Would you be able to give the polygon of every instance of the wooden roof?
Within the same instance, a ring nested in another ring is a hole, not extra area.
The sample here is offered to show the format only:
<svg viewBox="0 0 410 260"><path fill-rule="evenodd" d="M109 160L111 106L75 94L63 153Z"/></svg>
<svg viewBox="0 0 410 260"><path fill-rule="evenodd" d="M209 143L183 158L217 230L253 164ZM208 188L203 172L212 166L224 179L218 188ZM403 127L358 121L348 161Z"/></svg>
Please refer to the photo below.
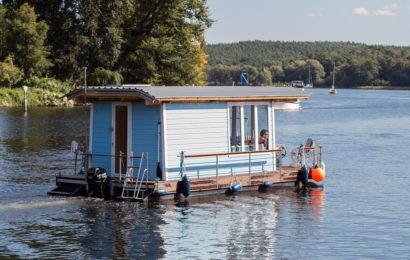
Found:
<svg viewBox="0 0 410 260"><path fill-rule="evenodd" d="M185 102L194 103L201 102L218 102L263 101L288 102L295 101L298 99L306 99L310 97L300 89L289 87L274 87L252 86L160 86L133 85L122 85L118 86L95 86L87 87L86 92L87 102L92 102L98 100L127 101L143 101L147 104L159 104L165 102L174 102L172 103ZM84 101L84 87L72 90L64 96L68 98L80 103Z"/></svg>

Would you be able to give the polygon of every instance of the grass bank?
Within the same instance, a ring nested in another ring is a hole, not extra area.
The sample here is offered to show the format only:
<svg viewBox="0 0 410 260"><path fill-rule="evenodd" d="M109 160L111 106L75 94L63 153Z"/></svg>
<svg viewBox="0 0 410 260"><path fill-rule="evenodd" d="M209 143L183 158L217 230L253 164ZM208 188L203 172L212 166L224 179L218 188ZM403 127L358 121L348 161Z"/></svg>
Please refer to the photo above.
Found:
<svg viewBox="0 0 410 260"><path fill-rule="evenodd" d="M69 88L62 87L54 90L45 89L41 88L29 88L27 95L28 102L28 106L74 106L73 102L61 97L69 91ZM8 88L0 87L0 106L6 107L21 106L24 100L24 92L22 88Z"/></svg>

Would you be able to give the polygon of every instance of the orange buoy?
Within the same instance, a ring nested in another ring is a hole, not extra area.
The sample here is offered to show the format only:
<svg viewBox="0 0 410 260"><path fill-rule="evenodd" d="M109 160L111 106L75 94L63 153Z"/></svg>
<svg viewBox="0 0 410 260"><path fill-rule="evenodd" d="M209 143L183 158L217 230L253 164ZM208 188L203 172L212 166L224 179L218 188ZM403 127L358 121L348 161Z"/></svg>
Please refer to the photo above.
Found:
<svg viewBox="0 0 410 260"><path fill-rule="evenodd" d="M311 176L314 181L320 182L324 180L325 178L325 173L321 168L317 167L316 167L314 168L313 168L311 172Z"/></svg>

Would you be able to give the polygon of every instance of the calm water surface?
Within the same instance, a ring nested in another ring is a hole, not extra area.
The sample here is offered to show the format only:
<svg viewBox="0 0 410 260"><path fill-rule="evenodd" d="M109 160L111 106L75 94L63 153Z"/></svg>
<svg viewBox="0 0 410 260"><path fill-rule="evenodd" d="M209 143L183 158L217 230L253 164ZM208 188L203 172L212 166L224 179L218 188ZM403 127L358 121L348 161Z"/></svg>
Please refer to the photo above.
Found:
<svg viewBox="0 0 410 260"><path fill-rule="evenodd" d="M296 112L277 111L276 115L277 143L285 144L289 151L311 137L324 146L327 177L325 190L301 194L288 190L272 193L241 194L233 197L215 197L187 201L146 204L103 201L95 199L50 197L45 194L54 185L54 174L72 172L70 145L72 140L81 140L84 129L82 109L31 109L26 117L19 109L0 109L0 258L34 259L59 258L67 259L154 258L179 259L183 258L212 259L261 259L408 259L410 248L410 162L409 157L410 137L410 92L401 91L339 90L337 96L331 96L324 90L309 90L312 99L302 102L303 110Z"/></svg>

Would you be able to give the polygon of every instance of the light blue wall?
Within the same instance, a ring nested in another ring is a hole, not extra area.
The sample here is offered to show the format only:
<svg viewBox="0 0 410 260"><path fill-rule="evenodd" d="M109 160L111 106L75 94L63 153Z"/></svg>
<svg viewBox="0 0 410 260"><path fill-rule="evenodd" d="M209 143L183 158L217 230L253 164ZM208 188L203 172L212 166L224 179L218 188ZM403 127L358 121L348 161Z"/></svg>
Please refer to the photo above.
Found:
<svg viewBox="0 0 410 260"><path fill-rule="evenodd" d="M92 123L92 154L100 154L111 155L111 133L110 129L112 124L112 102L94 102L92 114L93 114ZM111 157L93 156L93 166L98 167L102 167L106 169L109 174L111 171Z"/></svg>
<svg viewBox="0 0 410 260"><path fill-rule="evenodd" d="M182 103L178 104L167 104L165 113L166 123L167 174L167 179L178 179L180 159L178 156L181 151L184 151L186 155L198 154L221 153L229 152L228 121L228 108L227 103ZM216 176L216 159L214 155L213 157L193 158L185 158L186 174L192 178ZM249 155L229 155L229 156L219 156L219 175L244 174L249 172ZM252 155L252 160L251 173L258 173L264 170L269 171L273 170L273 159L272 154L260 154L256 155Z"/></svg>
<svg viewBox="0 0 410 260"><path fill-rule="evenodd" d="M149 179L156 179L156 173L158 142L158 123L160 120L160 106L146 106L142 103L133 103L132 106L132 151L134 152L134 156L141 156L141 152L148 152L149 162ZM140 161L134 160L134 165ZM160 162L162 159L160 156Z"/></svg>

